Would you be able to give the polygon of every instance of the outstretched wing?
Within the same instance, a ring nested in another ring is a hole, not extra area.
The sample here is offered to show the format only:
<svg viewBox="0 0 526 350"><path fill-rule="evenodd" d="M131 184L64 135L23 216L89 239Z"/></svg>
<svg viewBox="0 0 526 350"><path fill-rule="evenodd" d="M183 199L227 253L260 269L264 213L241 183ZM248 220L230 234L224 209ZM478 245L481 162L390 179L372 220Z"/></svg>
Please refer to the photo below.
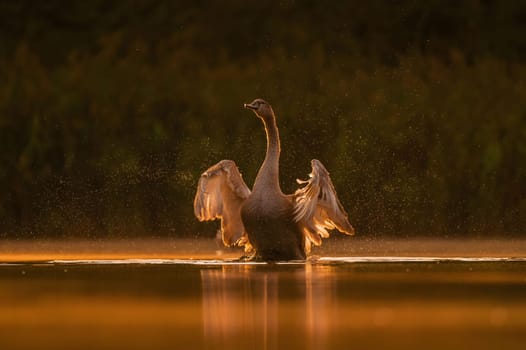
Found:
<svg viewBox="0 0 526 350"><path fill-rule="evenodd" d="M194 212L196 217L201 221L207 221L217 219L221 219L221 229L223 241L226 246L235 245L243 245L246 240L245 230L241 219L240 208L245 199L250 195L250 190L244 182L238 169L234 161L228 160L223 160L206 170L200 177L194 201Z"/></svg>
<svg viewBox="0 0 526 350"><path fill-rule="evenodd" d="M338 198L335 189L328 172L320 161L315 159L311 161L312 171L309 175L309 180L296 180L300 184L305 184L305 186L297 190L294 195L294 221L298 223L306 238L306 246L309 250L311 242L315 245L321 245L321 237L325 238L329 236L328 230L336 228L341 232L350 235L354 235L354 230L348 220L348 216Z"/></svg>

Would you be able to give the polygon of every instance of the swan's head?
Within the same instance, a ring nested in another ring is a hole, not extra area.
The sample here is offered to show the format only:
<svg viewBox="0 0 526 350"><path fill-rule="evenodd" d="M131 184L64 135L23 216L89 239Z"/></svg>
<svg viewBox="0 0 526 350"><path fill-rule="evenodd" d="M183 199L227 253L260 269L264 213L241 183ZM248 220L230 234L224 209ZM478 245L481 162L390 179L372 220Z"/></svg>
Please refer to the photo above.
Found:
<svg viewBox="0 0 526 350"><path fill-rule="evenodd" d="M245 108L250 109L259 117L262 119L267 120L273 118L274 114L272 108L265 100L259 98L257 99L256 99L252 102L248 104L245 103L244 106Z"/></svg>

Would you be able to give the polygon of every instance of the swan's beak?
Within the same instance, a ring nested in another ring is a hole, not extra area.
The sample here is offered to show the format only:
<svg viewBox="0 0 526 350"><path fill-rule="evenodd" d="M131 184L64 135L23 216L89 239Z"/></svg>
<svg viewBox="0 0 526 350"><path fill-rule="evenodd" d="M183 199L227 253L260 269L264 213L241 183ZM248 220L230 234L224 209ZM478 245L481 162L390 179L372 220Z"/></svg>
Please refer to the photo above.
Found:
<svg viewBox="0 0 526 350"><path fill-rule="evenodd" d="M254 110L258 109L257 108L257 106L253 104L249 104L245 103L244 106L244 108Z"/></svg>

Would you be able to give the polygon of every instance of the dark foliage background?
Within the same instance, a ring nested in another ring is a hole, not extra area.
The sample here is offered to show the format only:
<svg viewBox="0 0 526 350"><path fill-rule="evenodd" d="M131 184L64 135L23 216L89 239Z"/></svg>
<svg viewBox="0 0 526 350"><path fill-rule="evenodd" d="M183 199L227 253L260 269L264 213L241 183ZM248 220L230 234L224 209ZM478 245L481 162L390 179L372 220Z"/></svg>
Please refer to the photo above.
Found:
<svg viewBox="0 0 526 350"><path fill-rule="evenodd" d="M294 179L310 172L309 159L320 158L331 172L333 181L359 235L443 235L483 236L523 233L526 223L526 1L275 1L115 1L1 0L0 5L0 236L5 237L52 237L213 236L216 224L199 224L193 216L192 201L199 174L220 159L235 159L250 186L263 158L265 139L260 121L241 106L256 97L266 98L275 107L282 136L282 187L287 193L296 189Z"/></svg>

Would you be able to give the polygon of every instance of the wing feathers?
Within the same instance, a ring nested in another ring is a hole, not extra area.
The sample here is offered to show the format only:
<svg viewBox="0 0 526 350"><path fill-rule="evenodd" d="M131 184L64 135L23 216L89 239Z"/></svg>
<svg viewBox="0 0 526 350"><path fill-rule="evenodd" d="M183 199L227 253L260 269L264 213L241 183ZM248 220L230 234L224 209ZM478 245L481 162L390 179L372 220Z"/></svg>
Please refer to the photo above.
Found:
<svg viewBox="0 0 526 350"><path fill-rule="evenodd" d="M230 160L223 160L206 170L201 176L198 183L197 190L194 200L194 215L201 221L205 221L217 219L221 219L221 229L224 243L228 246L235 244L241 244L245 235L245 231L240 214L240 208L245 199L250 195L250 191L243 180L235 163Z"/></svg>
<svg viewBox="0 0 526 350"><path fill-rule="evenodd" d="M299 184L304 186L296 191L294 195L294 219L303 231L306 237L307 247L311 244L317 245L321 245L321 238L325 238L329 236L328 230L337 229L341 232L350 235L354 234L354 230L349 221L346 213L338 198L328 172L321 162L317 160L311 160L312 171L309 175L309 180L296 180Z"/></svg>

